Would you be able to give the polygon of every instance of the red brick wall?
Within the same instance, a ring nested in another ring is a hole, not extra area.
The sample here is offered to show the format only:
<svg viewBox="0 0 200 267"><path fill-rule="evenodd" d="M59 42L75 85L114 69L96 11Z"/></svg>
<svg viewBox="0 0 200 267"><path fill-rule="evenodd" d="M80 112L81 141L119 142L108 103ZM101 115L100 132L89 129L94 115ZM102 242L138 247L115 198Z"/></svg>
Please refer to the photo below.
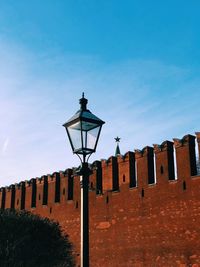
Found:
<svg viewBox="0 0 200 267"><path fill-rule="evenodd" d="M174 139L174 143L166 141L159 145L154 145L155 161L156 183L149 184L149 177L153 172L148 170L152 167L152 154L153 148L149 147L133 152L128 152L124 156L110 157L108 161L103 160L101 164L93 164L94 171L90 178L89 200L90 204L90 262L92 267L133 267L145 266L150 267L200 266L200 176L194 174L194 158L195 137L188 135L181 139ZM69 169L64 172L56 173L48 177L48 204L42 206L44 178L36 179L36 208L31 208L32 188L32 182L26 182L26 208L32 212L59 221L63 229L69 236L73 243L78 266L80 258L80 177ZM98 195L95 189L97 174L102 172L103 193ZM55 185L58 174L60 178L60 202L55 203ZM74 186L73 200L68 200L69 180L73 174ZM178 178L174 179L171 174L174 167L173 156L173 146L176 150L176 159ZM15 207L20 208L17 202L21 198L20 183L15 189ZM6 188L6 198L5 207L10 209L11 188ZM113 179L118 179L119 190L113 191ZM130 187L130 180L136 177L137 177L137 186ZM0 189L0 200L1 202L3 189ZM137 168L137 175L135 171L135 160Z"/></svg>

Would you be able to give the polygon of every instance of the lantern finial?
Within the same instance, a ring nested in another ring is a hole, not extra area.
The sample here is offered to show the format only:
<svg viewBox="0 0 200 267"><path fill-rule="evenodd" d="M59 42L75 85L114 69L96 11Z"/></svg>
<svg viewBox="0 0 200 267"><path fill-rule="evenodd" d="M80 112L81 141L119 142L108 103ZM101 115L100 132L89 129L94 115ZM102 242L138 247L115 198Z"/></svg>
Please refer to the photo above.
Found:
<svg viewBox="0 0 200 267"><path fill-rule="evenodd" d="M79 101L79 102L81 106L81 110L85 110L83 111L87 110L87 105L88 101L84 96L84 91L82 94L82 97Z"/></svg>

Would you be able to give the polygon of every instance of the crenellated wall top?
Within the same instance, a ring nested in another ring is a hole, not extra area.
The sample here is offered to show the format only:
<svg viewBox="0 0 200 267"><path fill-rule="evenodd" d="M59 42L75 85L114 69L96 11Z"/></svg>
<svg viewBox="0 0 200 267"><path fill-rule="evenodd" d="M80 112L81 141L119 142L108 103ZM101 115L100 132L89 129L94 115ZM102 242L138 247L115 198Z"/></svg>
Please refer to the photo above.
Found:
<svg viewBox="0 0 200 267"><path fill-rule="evenodd" d="M188 134L183 137L182 139L175 138L174 137L173 142L168 140L165 141L160 144L153 144L153 147L149 146L145 146L142 150L136 149L134 151L129 151L127 152L123 155L118 155L117 157L113 156L111 156L107 159L96 160L90 165L91 169L95 170L100 167L105 168L117 162L118 163L129 161L130 159L133 160L148 156L150 154L156 153L155 154L172 149L172 151L174 146L177 150L177 148L189 145L190 143L195 141L195 138L199 144L200 142L200 132L196 132L196 137L193 135ZM19 189L22 185L23 184L27 187L31 186L35 180L36 184L43 184L46 178L48 182L52 182L56 179L56 175L65 176L63 177L68 177L69 175L78 176L77 172L78 168L72 167L74 168L68 168L65 170L56 171L51 174L44 175L40 177L34 178L29 179L31 180L26 180L22 182L17 183L13 186L17 189ZM13 185L10 186L6 187L4 187L7 191L11 189ZM2 191L2 188L0 188L0 191Z"/></svg>
<svg viewBox="0 0 200 267"><path fill-rule="evenodd" d="M175 138L173 139L175 148L177 148L187 145L192 141L194 141L196 137L192 135L188 134L189 135L185 135L182 139Z"/></svg>
<svg viewBox="0 0 200 267"><path fill-rule="evenodd" d="M133 150L135 151L135 158L137 159L148 155L148 154L153 152L153 147L147 146L146 146L141 150L137 149Z"/></svg>
<svg viewBox="0 0 200 267"><path fill-rule="evenodd" d="M154 152L157 153L164 151L166 151L172 148L173 146L173 142L167 140L165 141L161 144L162 145L156 144L153 145L154 149Z"/></svg>

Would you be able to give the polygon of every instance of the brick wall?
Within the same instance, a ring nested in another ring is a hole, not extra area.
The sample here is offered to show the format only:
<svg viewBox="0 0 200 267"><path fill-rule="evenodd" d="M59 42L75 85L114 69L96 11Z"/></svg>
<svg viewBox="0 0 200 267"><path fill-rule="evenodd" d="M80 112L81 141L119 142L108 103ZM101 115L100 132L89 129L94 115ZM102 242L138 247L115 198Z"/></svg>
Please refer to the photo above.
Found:
<svg viewBox="0 0 200 267"><path fill-rule="evenodd" d="M93 173L90 177L89 192L90 228L90 262L92 267L112 267L169 266L191 266L196 267L200 266L200 178L197 174L197 169L195 151L195 142L200 146L200 134L196 133L198 137L196 141L195 136L189 135L185 136L181 139L174 139L174 142L166 141L160 145L156 144L152 147L148 147L132 152L128 152L123 156L111 157L107 160L97 161L92 164ZM58 172L45 176L0 189L0 208L26 209L36 214L59 221L63 229L69 236L74 245L74 250L77 257L77 267L80 263L80 179L72 168L62 172ZM176 165L177 167L177 180L175 177Z"/></svg>

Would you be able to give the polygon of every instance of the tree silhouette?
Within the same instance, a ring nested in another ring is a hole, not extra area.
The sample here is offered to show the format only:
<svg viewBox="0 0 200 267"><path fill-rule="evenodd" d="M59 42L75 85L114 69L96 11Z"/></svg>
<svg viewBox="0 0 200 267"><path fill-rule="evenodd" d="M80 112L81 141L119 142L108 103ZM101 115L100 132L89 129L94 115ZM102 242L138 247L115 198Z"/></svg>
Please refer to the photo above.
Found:
<svg viewBox="0 0 200 267"><path fill-rule="evenodd" d="M68 236L62 234L59 224L46 218L42 218L36 215L34 215L26 211L4 210L0 210L0 266L3 267L75 267L74 260L72 253L72 246L68 239Z"/></svg>

